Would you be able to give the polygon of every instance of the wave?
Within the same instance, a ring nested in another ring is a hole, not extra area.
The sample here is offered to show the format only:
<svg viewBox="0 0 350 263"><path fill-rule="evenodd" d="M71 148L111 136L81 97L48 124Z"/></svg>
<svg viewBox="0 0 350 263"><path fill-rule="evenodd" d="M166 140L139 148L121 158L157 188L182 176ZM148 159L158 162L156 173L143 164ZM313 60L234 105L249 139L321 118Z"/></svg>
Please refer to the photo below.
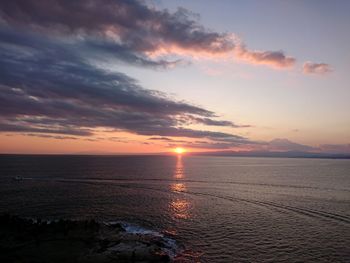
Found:
<svg viewBox="0 0 350 263"><path fill-rule="evenodd" d="M241 185L254 186L273 187L288 188L305 189L309 189L329 191L341 191L350 192L350 189L338 188L321 187L311 186L293 185L281 184L255 183L251 182L227 181L222 181L200 180L183 179L179 178L175 179L151 178L111 178L89 177L66 178L62 177L29 177L15 176L21 178L21 180L39 180L70 181L75 182L79 181L104 182L138 182L178 182L180 181L186 183L193 183L216 184L224 184Z"/></svg>
<svg viewBox="0 0 350 263"><path fill-rule="evenodd" d="M325 219L343 223L350 224L350 217L348 216L330 212L313 209L302 208L273 202L263 201L219 195L208 193L188 191L189 190L179 191L172 191L151 187L133 184L134 182L147 181L185 182L204 183L214 183L210 181L184 180L158 179L124 179L90 178L86 179L80 178L41 178L23 178L23 180L47 180L65 183L104 184L112 185L109 183L114 183L113 186L119 187L135 189L135 188L156 191L166 193L170 193L183 194L197 196L205 196L217 198L232 202L242 202L254 205L272 208L276 210L282 210L295 213L309 217ZM255 185L274 186L269 184L259 184L245 183L229 182L234 184ZM137 231L137 229L130 226L129 230ZM214 182L217 183L229 183L227 182ZM340 189L333 189L338 191Z"/></svg>

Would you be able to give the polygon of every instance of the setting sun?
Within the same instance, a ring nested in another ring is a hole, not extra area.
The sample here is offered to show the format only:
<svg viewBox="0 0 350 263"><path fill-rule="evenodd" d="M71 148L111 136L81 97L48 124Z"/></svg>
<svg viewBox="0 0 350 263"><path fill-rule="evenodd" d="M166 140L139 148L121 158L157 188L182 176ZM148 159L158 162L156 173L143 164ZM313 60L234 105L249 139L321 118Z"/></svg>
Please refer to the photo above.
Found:
<svg viewBox="0 0 350 263"><path fill-rule="evenodd" d="M184 148L180 147L176 147L174 150L174 152L178 154L182 154L186 152L186 150Z"/></svg>

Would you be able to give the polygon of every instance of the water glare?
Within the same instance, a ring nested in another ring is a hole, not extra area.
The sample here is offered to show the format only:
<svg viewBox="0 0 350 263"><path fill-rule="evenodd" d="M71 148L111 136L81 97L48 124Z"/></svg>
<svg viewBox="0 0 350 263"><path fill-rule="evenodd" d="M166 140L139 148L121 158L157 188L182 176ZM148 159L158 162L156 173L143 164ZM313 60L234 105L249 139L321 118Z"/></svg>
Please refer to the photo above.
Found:
<svg viewBox="0 0 350 263"><path fill-rule="evenodd" d="M174 179L175 177L176 181L170 185L171 192L176 193L175 198L172 199L170 203L170 208L172 212L173 218L182 219L187 219L190 217L189 210L191 206L190 202L185 198L183 196L182 192L186 192L187 189L186 184L180 181L181 180L185 178L185 174L184 169L183 160L181 155L178 155L177 158L174 174Z"/></svg>

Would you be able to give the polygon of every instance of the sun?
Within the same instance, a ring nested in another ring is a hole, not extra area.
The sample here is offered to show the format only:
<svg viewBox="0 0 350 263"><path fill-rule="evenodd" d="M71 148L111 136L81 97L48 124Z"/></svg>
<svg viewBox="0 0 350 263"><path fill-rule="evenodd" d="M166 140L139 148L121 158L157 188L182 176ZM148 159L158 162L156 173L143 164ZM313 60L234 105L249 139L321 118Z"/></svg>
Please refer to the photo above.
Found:
<svg viewBox="0 0 350 263"><path fill-rule="evenodd" d="M186 150L184 148L180 147L176 147L174 150L174 152L178 154L182 154L186 152Z"/></svg>

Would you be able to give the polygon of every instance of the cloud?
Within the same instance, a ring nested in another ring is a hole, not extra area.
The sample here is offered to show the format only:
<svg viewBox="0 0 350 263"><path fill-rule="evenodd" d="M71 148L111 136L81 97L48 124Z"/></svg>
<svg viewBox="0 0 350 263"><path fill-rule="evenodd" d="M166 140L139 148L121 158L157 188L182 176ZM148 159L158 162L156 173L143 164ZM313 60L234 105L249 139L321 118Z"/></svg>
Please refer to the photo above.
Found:
<svg viewBox="0 0 350 263"><path fill-rule="evenodd" d="M170 148L174 148L180 145L181 147L197 149L218 149L216 150L225 149L229 149L237 147L240 147L240 144L229 143L211 142L205 142L197 141L199 142L195 142L177 143L169 143L168 146Z"/></svg>
<svg viewBox="0 0 350 263"><path fill-rule="evenodd" d="M142 89L135 80L121 73L104 71L88 63L81 58L74 55L75 50L71 51L64 46L47 40L40 46L36 46L35 39L28 35L27 37L14 38L6 41L13 46L0 45L1 70L3 74L1 81L2 96L8 95L6 100L21 98L24 106L28 105L35 106L28 110L40 110L40 106L46 106L51 103L55 106L59 106L63 109L75 110L82 109L81 105L75 105L67 103L59 99L82 99L92 105L113 106L117 105L119 109L136 108L148 112L157 112L161 109L163 113L177 113L185 112L207 116L214 116L213 112L186 103L178 102L167 99L165 94L157 91ZM10 101L4 101L3 111L20 111L24 114L28 109L19 109ZM0 30L0 39L4 41L5 37ZM44 105L42 99L51 98ZM50 113L55 115L57 107Z"/></svg>
<svg viewBox="0 0 350 263"><path fill-rule="evenodd" d="M175 143L178 144L185 145L190 142L186 140L177 139L173 139L168 137L153 137L146 139L154 142L162 142L169 143L168 146L172 144L174 145Z"/></svg>
<svg viewBox="0 0 350 263"><path fill-rule="evenodd" d="M171 99L164 93L143 88L137 81L122 73L108 71L92 64L73 49L66 42L20 31L11 31L4 27L0 31L0 70L1 74L0 83L0 131L5 132L34 133L63 135L93 136L98 128L104 131L125 131L140 135L198 138L206 138L210 140L222 140L244 144L251 143L244 137L228 133L203 130L197 130L186 128L192 119L199 119L205 122L215 122L216 114L204 108L181 101ZM218 121L218 124L232 124L227 121Z"/></svg>
<svg viewBox="0 0 350 263"><path fill-rule="evenodd" d="M157 68L166 69L173 68L179 65L185 65L190 64L181 59L174 59L170 60L162 59L153 59L142 53L137 51L133 50L126 46L107 39L100 39L85 37L85 38L75 42L73 47L84 56L90 56L93 54L97 60L109 60L113 59L119 61L124 62L131 65L143 67Z"/></svg>
<svg viewBox="0 0 350 263"><path fill-rule="evenodd" d="M43 125L34 126L29 122L18 121L18 119L9 119L5 120L0 120L0 132L17 132L21 133L26 132L30 132L50 134L72 135L81 136L89 136L93 134L91 131L77 127L71 128L73 127L63 127L65 126L54 127Z"/></svg>
<svg viewBox="0 0 350 263"><path fill-rule="evenodd" d="M325 63L321 63L305 62L303 66L303 73L306 74L313 74L324 75L332 72L333 71L330 65Z"/></svg>
<svg viewBox="0 0 350 263"><path fill-rule="evenodd" d="M214 53L226 52L232 49L233 44L227 34L221 34L207 30L195 20L193 14L184 8L180 8L174 13L170 13L166 10L159 10L146 6L142 2L129 0L125 1L121 0L117 1L100 1L94 0L90 1L80 0L73 1L43 0L16 0L8 2L1 2L1 15L6 22L12 25L23 27L32 27L33 29L45 31L53 31L59 34L77 34L102 36L109 39L114 39L117 43L119 42L133 50L143 52L152 52L161 49L173 48L174 49L200 51Z"/></svg>
<svg viewBox="0 0 350 263"><path fill-rule="evenodd" d="M170 148L174 148L179 146L187 148L198 149L209 149L213 150L215 149L220 150L224 149L241 148L242 144L238 142L237 143L233 142L226 142L206 141L192 141L182 142L174 141L168 144L169 149ZM250 147L249 143L248 144L243 146L248 147Z"/></svg>
<svg viewBox="0 0 350 263"><path fill-rule="evenodd" d="M190 140L192 141L186 140L182 140L174 139L166 137L152 137L147 140L154 141L159 141L167 143L167 147L172 148L179 147L179 146L187 148L204 149L229 149L243 146L245 147L256 144L254 143L256 142L246 142L238 140L232 140L229 138L223 138L220 140L216 140L216 138L211 138L209 137L207 138L212 140Z"/></svg>
<svg viewBox="0 0 350 263"><path fill-rule="evenodd" d="M145 5L144 2L130 0L126 1L122 0L116 1L108 0L102 1L92 0L88 1L82 0L71 1L67 0L14 0L0 2L0 16L10 26L25 29L30 28L35 31L47 34L74 39L76 45L89 52L97 52L99 57L104 54L108 57L113 57L134 65L167 68L183 63L183 57L203 57L207 58L224 57L228 58L235 57L239 60L243 60L249 63L264 65L276 68L288 68L294 66L295 58L285 55L282 51L252 51L247 49L244 43L231 33L219 33L208 29L199 23L197 15L183 8L179 8L176 12L172 13L166 10L161 10ZM170 60L174 55L180 58Z"/></svg>
<svg viewBox="0 0 350 263"><path fill-rule="evenodd" d="M220 120L216 120L209 118L201 118L197 117L192 119L198 123L210 126L226 126L236 128L248 128L252 126L250 125L239 125L234 123L230 121Z"/></svg>
<svg viewBox="0 0 350 263"><path fill-rule="evenodd" d="M256 51L248 50L244 45L239 47L236 50L236 56L239 58L252 64L258 64L270 66L276 68L280 68L280 69L293 67L295 65L296 59L290 56L286 56L283 51Z"/></svg>
<svg viewBox="0 0 350 263"><path fill-rule="evenodd" d="M202 139L188 144L195 148L207 147L224 149L232 147L264 145L239 135L223 132L208 130L208 126L219 126L235 128L248 127L250 125L239 125L227 120L217 120L218 116L213 112L203 107L171 98L165 93L144 88L133 78L116 70L117 65L111 70L100 65L111 59L131 65L154 68L170 68L182 63L186 56L202 56L210 58L214 56L235 56L239 59L255 64L261 64L279 68L288 68L294 64L295 59L287 56L281 51L251 51L231 34L214 32L201 25L194 14L182 8L174 13L150 7L139 1L55 0L13 0L0 2L0 132L13 132L59 138L72 136L83 137L87 140L96 140L96 132L115 132L122 131L157 138L171 137L172 143L180 143L183 138ZM192 129L188 126L194 123L205 125L202 129Z"/></svg>
<svg viewBox="0 0 350 263"><path fill-rule="evenodd" d="M173 139L166 137L150 137L152 138L148 138L148 140L159 141L173 141Z"/></svg>
<svg viewBox="0 0 350 263"><path fill-rule="evenodd" d="M28 133L27 133L23 134L23 135L31 137L48 138L50 138L60 140L78 140L78 138L77 137L67 136L63 136L55 135L57 136L45 134L39 134L33 133L35 134Z"/></svg>

